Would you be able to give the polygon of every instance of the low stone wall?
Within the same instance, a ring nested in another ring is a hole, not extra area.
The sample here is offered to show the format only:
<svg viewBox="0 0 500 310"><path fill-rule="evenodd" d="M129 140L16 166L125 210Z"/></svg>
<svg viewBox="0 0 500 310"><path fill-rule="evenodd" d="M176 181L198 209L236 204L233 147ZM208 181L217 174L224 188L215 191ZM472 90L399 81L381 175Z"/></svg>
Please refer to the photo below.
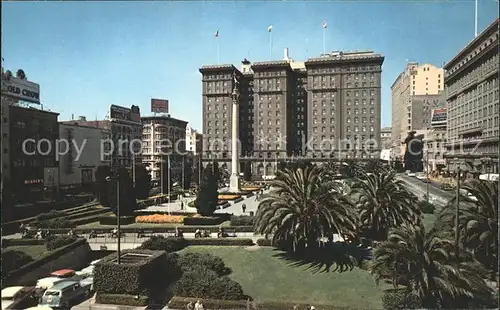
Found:
<svg viewBox="0 0 500 310"><path fill-rule="evenodd" d="M50 254L40 259L26 265L10 273L3 283L5 287L15 285L27 286L34 285L38 279L49 276L50 273L56 270L65 269L70 269L79 270L85 267L89 264L91 256L91 248L85 239L79 239L71 244L56 250Z"/></svg>

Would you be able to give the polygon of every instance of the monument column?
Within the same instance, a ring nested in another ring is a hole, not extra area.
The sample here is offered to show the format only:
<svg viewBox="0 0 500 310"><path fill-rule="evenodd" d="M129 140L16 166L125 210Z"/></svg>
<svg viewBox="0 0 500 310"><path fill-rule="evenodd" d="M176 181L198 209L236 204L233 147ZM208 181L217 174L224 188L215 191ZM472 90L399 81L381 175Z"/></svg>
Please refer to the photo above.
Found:
<svg viewBox="0 0 500 310"><path fill-rule="evenodd" d="M239 91L239 82L237 79L235 74L233 73L234 86L232 94L232 136L231 141L232 145L231 150L231 156L232 160L231 165L230 188L230 192L240 192L239 166L239 151L238 147L239 141L239 134L238 130L239 124L239 100L240 96Z"/></svg>

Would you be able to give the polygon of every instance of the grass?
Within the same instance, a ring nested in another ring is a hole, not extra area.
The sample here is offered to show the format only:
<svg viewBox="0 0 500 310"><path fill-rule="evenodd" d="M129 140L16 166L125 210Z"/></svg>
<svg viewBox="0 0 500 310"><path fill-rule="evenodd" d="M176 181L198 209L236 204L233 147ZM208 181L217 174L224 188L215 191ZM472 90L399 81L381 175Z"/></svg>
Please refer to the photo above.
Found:
<svg viewBox="0 0 500 310"><path fill-rule="evenodd" d="M186 225L180 224L171 223L163 224L141 223L134 223L127 225L121 225L122 228L174 228L176 227L181 228ZM116 225L102 225L98 222L94 222L82 225L77 226L77 228L92 229L103 229L116 227ZM220 225L210 226L206 226L207 228L214 227L220 227L218 226L226 227L230 227L230 221L225 221ZM192 225L189 225L185 227L192 227Z"/></svg>
<svg viewBox="0 0 500 310"><path fill-rule="evenodd" d="M426 229L427 230L432 228L437 219L437 215L435 214L424 214L423 217L423 222L424 226Z"/></svg>
<svg viewBox="0 0 500 310"><path fill-rule="evenodd" d="M374 280L368 272L358 268L341 273L335 272L314 273L306 266L295 267L274 255L282 252L269 247L261 247L254 250L249 250L244 247L195 246L186 248L181 252L206 252L221 257L232 272L230 277L242 285L244 292L259 302L268 301L283 301L293 303L329 304L341 307L349 307L359 309L382 309L381 299L384 287L376 285Z"/></svg>
<svg viewBox="0 0 500 310"><path fill-rule="evenodd" d="M10 246L6 248L7 250L20 251L30 256L35 260L39 259L49 254L51 252L46 249L45 245L25 245L21 246Z"/></svg>

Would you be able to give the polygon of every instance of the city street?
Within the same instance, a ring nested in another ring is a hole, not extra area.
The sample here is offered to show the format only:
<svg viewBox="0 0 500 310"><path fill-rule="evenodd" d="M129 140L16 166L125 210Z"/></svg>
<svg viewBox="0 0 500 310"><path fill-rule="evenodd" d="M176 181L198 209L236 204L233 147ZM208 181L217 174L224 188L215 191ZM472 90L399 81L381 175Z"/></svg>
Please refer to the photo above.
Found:
<svg viewBox="0 0 500 310"><path fill-rule="evenodd" d="M410 177L405 174L399 174L398 178L407 184L410 190L418 196L422 198L423 196L427 194L427 184L420 180L415 177ZM429 183L429 195L431 199L434 199L437 204L442 205L447 204L450 199L454 197L452 193L441 190L435 183Z"/></svg>

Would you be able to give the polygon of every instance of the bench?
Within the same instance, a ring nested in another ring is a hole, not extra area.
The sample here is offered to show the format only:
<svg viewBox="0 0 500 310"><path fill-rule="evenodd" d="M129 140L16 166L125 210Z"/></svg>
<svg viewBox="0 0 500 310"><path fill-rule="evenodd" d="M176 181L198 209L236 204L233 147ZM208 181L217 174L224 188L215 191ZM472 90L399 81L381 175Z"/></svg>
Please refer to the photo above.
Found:
<svg viewBox="0 0 500 310"><path fill-rule="evenodd" d="M236 231L234 230L224 230L222 233L222 237L219 232L218 234L218 238L233 237L233 238L238 236L236 236Z"/></svg>
<svg viewBox="0 0 500 310"><path fill-rule="evenodd" d="M154 230L150 229L146 229L141 232L137 232L138 236L139 237L148 238L149 236L149 238L154 236L155 234ZM140 234L142 235L139 236L139 234Z"/></svg>

